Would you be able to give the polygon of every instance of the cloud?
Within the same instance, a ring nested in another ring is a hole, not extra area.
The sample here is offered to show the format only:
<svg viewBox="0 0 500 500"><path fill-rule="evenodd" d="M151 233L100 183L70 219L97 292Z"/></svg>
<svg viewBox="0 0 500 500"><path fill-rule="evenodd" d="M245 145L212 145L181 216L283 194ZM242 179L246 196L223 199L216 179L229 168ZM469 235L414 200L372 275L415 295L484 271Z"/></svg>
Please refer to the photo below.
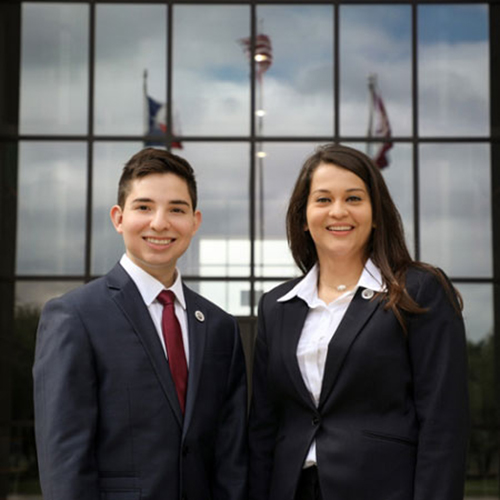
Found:
<svg viewBox="0 0 500 500"><path fill-rule="evenodd" d="M175 5L173 11L174 66L173 85L174 107L180 117L183 134L201 136L250 136L250 98L249 61L237 41L250 32L250 10L248 5L221 6ZM264 135L307 136L333 136L333 9L329 5L258 5L257 12L263 30L272 37L274 62L264 77ZM21 108L22 133L87 133L87 82L87 6L27 4L23 6L23 54ZM341 6L340 62L341 134L365 137L368 117L367 75L376 71L395 136L412 134L410 7L406 6ZM160 101L166 99L166 14L164 6L125 6L99 5L97 11L95 114L96 134L142 134L143 128L142 69L149 69L148 92ZM421 201L423 256L455 274L491 275L489 253L474 261L478 244L488 253L490 228L489 181L484 175L471 182L470 171L489 172L490 162L488 155L466 160L451 147L442 158L446 165L434 154L425 160L437 177L429 177L424 166ZM421 132L431 135L485 135L489 134L488 50L487 33L472 40L429 40L419 45L419 120ZM248 238L250 152L248 143L186 144L182 153L192 161L200 181L200 204L206 216L198 237ZM284 213L293 181L305 156L314 148L312 143L263 144L268 155L264 161L266 234L270 238L284 238ZM384 174L401 211L412 242L412 146L396 144L391 152L394 161ZM107 221L108 200L114 199L115 180L111 174L103 182L113 184L113 190L96 188L93 254L96 270L104 271L109 263L105 255L114 255L122 249ZM48 169L45 179L55 179L55 185L69 186L56 157L33 156L33 164ZM81 241L82 228L80 207L64 247L70 249L74 259L74 243ZM21 189L34 193L36 187L28 176L21 177ZM107 159L108 165L121 165L123 154L117 150ZM439 203L445 192L454 201L446 209ZM79 200L85 180L75 194L70 186L67 192ZM443 171L454 172L451 181L439 175ZM66 174L81 179L80 174L68 167ZM194 251L189 265L196 266L196 255ZM35 264L45 270L49 261ZM50 194L55 187L41 184ZM41 218L32 221L42 228ZM473 234L479 239L466 238Z"/></svg>

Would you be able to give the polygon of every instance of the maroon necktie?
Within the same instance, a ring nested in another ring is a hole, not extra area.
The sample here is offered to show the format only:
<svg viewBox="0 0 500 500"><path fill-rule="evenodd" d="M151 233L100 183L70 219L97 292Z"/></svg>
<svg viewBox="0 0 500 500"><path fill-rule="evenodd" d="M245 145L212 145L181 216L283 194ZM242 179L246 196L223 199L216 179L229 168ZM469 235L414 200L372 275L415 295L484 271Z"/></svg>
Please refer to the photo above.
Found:
<svg viewBox="0 0 500 500"><path fill-rule="evenodd" d="M158 300L163 304L162 323L162 331L167 351L169 364L172 376L176 389L182 412L184 415L187 385L187 366L180 324L175 314L174 304L175 298L173 292L164 290L158 296Z"/></svg>

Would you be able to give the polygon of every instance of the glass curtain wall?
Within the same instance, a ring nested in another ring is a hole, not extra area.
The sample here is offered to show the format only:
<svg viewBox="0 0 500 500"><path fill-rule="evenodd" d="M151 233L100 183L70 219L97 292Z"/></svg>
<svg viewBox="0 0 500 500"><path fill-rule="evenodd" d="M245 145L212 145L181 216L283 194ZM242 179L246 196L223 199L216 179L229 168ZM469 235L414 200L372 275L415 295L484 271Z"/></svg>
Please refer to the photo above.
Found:
<svg viewBox="0 0 500 500"><path fill-rule="evenodd" d="M414 257L439 266L449 275L464 298L470 365L470 387L473 422L466 489L468 498L499 499L499 434L497 346L494 289L500 257L495 241L494 192L500 188L494 173L500 130L493 130L492 81L499 93L498 76L492 75L493 19L500 19L494 2L393 2L364 4L336 1L278 3L249 1L204 3L185 1L136 2L20 2L17 14L8 13L18 27L19 49L17 60L19 81L7 76L18 92L15 131L4 121L0 129L2 210L0 222L8 235L1 284L6 297L3 344L2 439L0 446L0 499L39 494L33 427L31 371L36 326L42 305L50 299L108 272L124 252L122 241L111 225L108 209L115 203L118 178L126 159L145 146L166 147L190 160L197 174L202 225L179 265L187 283L241 320L247 357L250 361L259 296L282 281L300 275L288 249L284 222L288 199L301 164L318 144L335 141L357 148L376 158L402 216L408 244ZM6 67L6 48L0 62Z"/></svg>

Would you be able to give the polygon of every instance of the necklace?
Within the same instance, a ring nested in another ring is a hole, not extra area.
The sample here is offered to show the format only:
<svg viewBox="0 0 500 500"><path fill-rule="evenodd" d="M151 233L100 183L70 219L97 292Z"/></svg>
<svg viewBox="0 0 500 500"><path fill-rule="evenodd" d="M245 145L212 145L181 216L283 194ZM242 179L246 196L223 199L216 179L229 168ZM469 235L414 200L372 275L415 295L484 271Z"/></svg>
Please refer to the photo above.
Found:
<svg viewBox="0 0 500 500"><path fill-rule="evenodd" d="M347 289L347 285L343 284L341 284L336 287L337 291L342 292L346 290Z"/></svg>

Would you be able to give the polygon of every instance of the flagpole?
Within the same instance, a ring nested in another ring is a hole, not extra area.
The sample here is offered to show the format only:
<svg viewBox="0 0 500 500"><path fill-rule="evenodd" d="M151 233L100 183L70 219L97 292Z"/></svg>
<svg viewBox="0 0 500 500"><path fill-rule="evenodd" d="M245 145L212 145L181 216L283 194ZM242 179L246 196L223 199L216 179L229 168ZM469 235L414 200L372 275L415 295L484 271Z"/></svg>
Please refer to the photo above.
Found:
<svg viewBox="0 0 500 500"><path fill-rule="evenodd" d="M262 150L263 122L265 112L263 108L264 103L263 86L263 74L268 69L272 62L272 50L270 38L263 33L263 20L260 18L254 40L251 37L238 40L243 46L249 58L255 69L255 107L254 111L257 118L253 115L252 120L256 120L256 133L257 137L256 144L256 172L256 188L259 192L258 195L259 207L257 217L259 225L258 236L260 239L260 266L263 274L264 262L264 239L265 233L264 212L264 160L266 153Z"/></svg>
<svg viewBox="0 0 500 500"><path fill-rule="evenodd" d="M264 273L264 240L265 234L264 211L264 152L262 149L262 141L260 140L257 144L258 154L258 176L259 198L259 226L260 248L260 257L261 277ZM258 138L261 139L263 134L263 113L264 109L263 82L263 72L261 67L259 67L259 62L257 62L257 69L256 73L257 77L257 132ZM263 19L261 18L259 22L257 37L262 33L263 33Z"/></svg>
<svg viewBox="0 0 500 500"><path fill-rule="evenodd" d="M260 255L261 275L263 275L264 269L264 238L265 234L264 221L264 183L263 174L264 152L262 149L262 143L259 139L258 146L259 153L258 156L258 165L259 187L259 219ZM257 78L258 100L257 129L257 133L260 140L262 138L263 130L263 117L262 113L263 109L263 82L262 73L258 72Z"/></svg>
<svg viewBox="0 0 500 500"><path fill-rule="evenodd" d="M147 83L148 73L147 69L144 69L143 74L143 117L144 129L144 133L146 136L149 132L149 115L147 95Z"/></svg>

